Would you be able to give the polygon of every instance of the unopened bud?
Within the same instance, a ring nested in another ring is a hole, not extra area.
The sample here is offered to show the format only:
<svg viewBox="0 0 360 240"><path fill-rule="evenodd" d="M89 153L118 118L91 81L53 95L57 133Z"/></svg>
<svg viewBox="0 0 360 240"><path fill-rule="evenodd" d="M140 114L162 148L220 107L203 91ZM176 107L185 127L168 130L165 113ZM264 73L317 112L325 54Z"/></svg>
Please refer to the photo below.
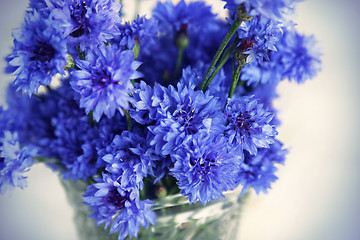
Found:
<svg viewBox="0 0 360 240"><path fill-rule="evenodd" d="M237 17L242 21L249 21L254 17L248 15L244 5L242 4L240 4L237 8L236 14L237 12Z"/></svg>
<svg viewBox="0 0 360 240"><path fill-rule="evenodd" d="M179 49L185 49L189 44L189 39L187 35L187 24L181 24L179 32L176 35L175 43L176 45Z"/></svg>
<svg viewBox="0 0 360 240"><path fill-rule="evenodd" d="M64 68L66 70L73 68L75 68L75 64L73 58L69 53L67 56L67 59L66 64Z"/></svg>
<svg viewBox="0 0 360 240"><path fill-rule="evenodd" d="M139 41L136 37L135 40L136 42L132 50L134 54L134 59L135 59L139 56L140 52L140 46Z"/></svg>

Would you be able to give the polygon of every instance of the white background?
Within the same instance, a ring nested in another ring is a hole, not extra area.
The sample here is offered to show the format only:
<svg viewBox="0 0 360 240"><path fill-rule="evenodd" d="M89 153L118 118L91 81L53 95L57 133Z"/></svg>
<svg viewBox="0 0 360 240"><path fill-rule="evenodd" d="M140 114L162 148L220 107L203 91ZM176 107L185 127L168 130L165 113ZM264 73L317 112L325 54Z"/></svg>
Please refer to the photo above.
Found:
<svg viewBox="0 0 360 240"><path fill-rule="evenodd" d="M359 142L359 82L358 73L360 69L359 58L359 18L360 2L351 0L311 0L298 4L297 13L298 30L308 34L315 34L323 49L323 70L316 78L301 85L285 82L281 83L279 87L280 98L276 102L282 124L279 137L290 150L285 166L280 166L278 174L279 181L274 184L268 194L252 194L244 209L239 227L241 240L355 240L360 239L360 207L358 201L360 194L360 163L358 146ZM14 191L11 196L0 196L0 240L77 240L72 220L72 210L66 201L65 196L56 174L43 166L35 165L28 174L28 189ZM27 4L27 0L1 0L0 15L0 69L6 65L3 59L9 53L12 44L11 29L20 26ZM1 73L0 80L0 104L4 103L4 92L6 84L14 78ZM219 0L209 0L208 3L219 5L216 10L221 12L223 3ZM152 5L154 1L146 0L145 7ZM133 11L130 6L127 11Z"/></svg>

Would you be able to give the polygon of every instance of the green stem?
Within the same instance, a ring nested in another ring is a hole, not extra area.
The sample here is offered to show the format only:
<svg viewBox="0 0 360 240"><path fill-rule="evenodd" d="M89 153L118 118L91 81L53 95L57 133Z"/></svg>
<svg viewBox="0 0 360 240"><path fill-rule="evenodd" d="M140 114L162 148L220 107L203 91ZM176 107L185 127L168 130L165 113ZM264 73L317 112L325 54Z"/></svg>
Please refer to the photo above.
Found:
<svg viewBox="0 0 360 240"><path fill-rule="evenodd" d="M174 75L174 80L176 80L179 74L180 68L183 60L183 56L185 48L178 48L178 53L176 65Z"/></svg>
<svg viewBox="0 0 360 240"><path fill-rule="evenodd" d="M56 163L61 162L58 159L54 158L47 158L40 156L38 156L34 158L36 164L37 163Z"/></svg>
<svg viewBox="0 0 360 240"><path fill-rule="evenodd" d="M235 50L240 40L239 38L236 38L228 49L226 49L224 53L221 57L218 64L215 69L212 73L206 84L203 89L205 91L212 81L213 79L225 64L228 60L232 54Z"/></svg>
<svg viewBox="0 0 360 240"><path fill-rule="evenodd" d="M237 17L231 26L228 32L224 38L217 51L203 79L200 89L203 90L210 75L212 71L220 57L225 48L239 27L242 21L238 18Z"/></svg>
<svg viewBox="0 0 360 240"><path fill-rule="evenodd" d="M128 131L130 131L131 133L132 129L132 124L130 115L128 110L124 110L125 115L127 120L127 123Z"/></svg>
<svg viewBox="0 0 360 240"><path fill-rule="evenodd" d="M238 64L236 67L235 72L234 72L232 81L231 86L228 97L231 98L233 95L239 79L243 65Z"/></svg>

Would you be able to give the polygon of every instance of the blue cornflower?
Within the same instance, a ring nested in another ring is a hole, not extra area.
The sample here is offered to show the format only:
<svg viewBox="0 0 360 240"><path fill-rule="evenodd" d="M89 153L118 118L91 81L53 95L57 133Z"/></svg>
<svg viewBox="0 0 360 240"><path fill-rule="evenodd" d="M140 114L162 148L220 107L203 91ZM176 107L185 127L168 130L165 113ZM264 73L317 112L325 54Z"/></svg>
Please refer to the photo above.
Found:
<svg viewBox="0 0 360 240"><path fill-rule="evenodd" d="M299 83L303 83L305 80L313 78L321 69L321 63L320 58L321 54L317 46L317 42L314 36L308 36L299 34L297 31L293 30L294 31L286 31L284 36L281 40L278 46L279 50L279 53L275 55L277 58L277 64L281 65L283 70L283 78L287 78L290 80L294 80Z"/></svg>
<svg viewBox="0 0 360 240"><path fill-rule="evenodd" d="M153 10L153 18L158 21L159 36L157 41L141 44L141 51L139 58L143 63L142 70L146 82L152 85L156 82L166 86L170 84L176 85L178 79L175 75L175 68L178 55L178 47L175 41L180 37L188 40L188 45L185 49L182 63L180 69L189 65L193 66L199 62L210 62L216 52L216 48L221 42L227 31L228 27L213 14L210 7L201 2L193 2L188 4L181 0L176 6L169 0L164 3L159 2ZM153 54L155 52L158 54Z"/></svg>
<svg viewBox="0 0 360 240"><path fill-rule="evenodd" d="M252 156L257 154L257 148L269 148L269 146L275 142L274 138L277 134L275 127L271 124L274 114L267 109L252 96L244 96L242 97L229 99L224 112L226 118L228 123L225 132L225 136L228 138L230 146L239 147L249 152Z"/></svg>
<svg viewBox="0 0 360 240"><path fill-rule="evenodd" d="M51 140L52 150L52 157L60 160L60 170L64 175L64 179L71 178L75 181L78 179L86 180L97 172L97 152L96 148L97 144L97 140L99 135L97 126L94 124L79 106L77 102L73 98L74 93L69 85L70 84L65 84L49 94L47 97L52 99L56 95L57 104L56 108L57 110L56 115L52 116L50 120L50 123L53 129L51 131L54 136Z"/></svg>
<svg viewBox="0 0 360 240"><path fill-rule="evenodd" d="M277 180L275 173L278 169L273 164L278 163L283 164L285 160L285 156L288 150L283 149L283 145L280 141L276 140L274 144L270 145L270 148L265 149L265 148L259 150L256 156L250 155L246 150L244 153L244 161L240 167L240 172L238 180L243 187L242 193L249 187L253 187L257 194L261 191L266 193L269 188L271 187L271 183Z"/></svg>
<svg viewBox="0 0 360 240"><path fill-rule="evenodd" d="M244 22L243 21L238 30L238 37L242 40L239 49L242 53L248 55L246 63L248 63L255 59L261 64L264 59L268 61L270 60L268 56L270 51L278 51L275 45L279 40L283 33L282 29L280 26L280 22L269 19L261 16L258 16L249 21ZM233 20L229 20L230 22Z"/></svg>
<svg viewBox="0 0 360 240"><path fill-rule="evenodd" d="M239 173L239 168L241 161L238 156L235 156L232 151L229 150L226 140L224 138L218 139L214 139L205 132L199 132L183 144L171 157L174 162L174 167L170 169L171 174L177 179L177 183L180 189L180 193L188 197L190 202L195 203L198 201L203 204L222 196L224 191L231 190L236 187L236 179Z"/></svg>
<svg viewBox="0 0 360 240"><path fill-rule="evenodd" d="M284 34L276 44L278 51L271 51L269 55L270 61L266 61L261 64L255 63L244 67L241 76L241 80L246 81L247 85L256 85L260 83L263 84L272 82L275 83L285 79L294 80L299 83L303 83L305 80L313 78L321 69L320 53L315 38L312 36L301 35L293 29L289 30L284 29Z"/></svg>
<svg viewBox="0 0 360 240"><path fill-rule="evenodd" d="M177 84L177 89L170 85L167 89L160 85L155 85L153 89L147 87L143 84L143 90L138 92L137 98L141 98L140 102L134 104L135 110L131 112L135 120L141 122L147 122L152 124L148 128L150 131L148 138L150 145L155 147L156 153L164 156L168 155L181 144L184 139L192 136L200 130L205 129L208 133L217 134L223 131L222 127L224 119L221 112L222 106L216 97L209 95L209 92L204 93L200 90L196 91L191 87L186 85L182 82Z"/></svg>
<svg viewBox="0 0 360 240"><path fill-rule="evenodd" d="M18 90L26 92L30 95L37 92L40 85L49 85L51 79L54 75L59 73L63 75L65 74L64 68L66 63L66 51L67 53L66 42L63 36L63 29L59 26L58 22L49 17L44 19L37 11L27 11L25 18L25 22L22 28L20 28L13 30L14 44L14 48L11 54L6 57L8 64L6 71L16 76L14 83Z"/></svg>
<svg viewBox="0 0 360 240"><path fill-rule="evenodd" d="M86 60L80 60L75 63L80 70L75 70L71 72L72 78L70 82L74 90L80 94L80 107L85 109L85 110L88 115L90 111L93 111L94 120L99 121L102 115L104 114L109 118L113 116L117 110L124 116L124 110L128 110L130 108L129 103L133 101L129 94L133 91L133 86L130 80L138 78L143 75L135 70L140 66L140 62L134 60L134 55L132 51L128 50L122 51L113 45L107 47L103 45L97 48L87 51L86 56Z"/></svg>
<svg viewBox="0 0 360 240"><path fill-rule="evenodd" d="M164 108L169 105L169 101L164 97L167 97L163 88L157 85L154 86L154 89L148 85L144 81L140 81L140 83L135 83L136 89L133 94L134 100L133 105L134 109L130 109L130 116L137 122L144 125L152 123L155 121L158 107ZM163 99L163 101L159 101L158 98Z"/></svg>
<svg viewBox="0 0 360 240"><path fill-rule="evenodd" d="M128 235L137 237L141 225L147 228L149 222L154 225L155 225L156 214L150 209L154 203L149 200L139 201L139 190L135 187L122 187L120 183L120 177L116 177L114 175L103 174L103 178L96 178L97 183L89 186L85 192L83 202L89 206L93 212L90 217L95 219L98 225L105 223L105 228L108 228L111 223L110 234L118 232L119 234L118 239L121 240L125 239Z"/></svg>
<svg viewBox="0 0 360 240"><path fill-rule="evenodd" d="M111 152L111 147L112 149L111 143L116 135L121 135L122 131L127 130L127 121L125 116L120 116L122 115L118 112L111 118L103 118L99 121L97 125L98 127L99 135L97 139L96 140L97 146L96 146L98 157L97 166L100 167L105 167L106 162L102 160L103 157L110 152Z"/></svg>
<svg viewBox="0 0 360 240"><path fill-rule="evenodd" d="M288 14L293 9L293 4L300 0L222 0L226 2L224 9L225 8L229 9L231 17L235 14L237 9L240 5L244 5L245 9L250 16L254 16L261 15L268 18L275 19L273 20L284 18L284 15Z"/></svg>
<svg viewBox="0 0 360 240"><path fill-rule="evenodd" d="M0 132L0 193L4 193L5 191L10 190L17 187L24 189L27 185L26 178L24 174L34 162L32 158L37 154L37 149L32 146L28 146L21 148L18 139L17 133L12 133L9 131Z"/></svg>
<svg viewBox="0 0 360 240"><path fill-rule="evenodd" d="M119 34L119 30L117 26L121 21L119 14L120 8L120 4L112 0L66 0L62 1L50 0L54 8L50 7L51 13L55 19L59 20L64 27L66 27L64 34L66 36L69 43L74 49L79 45L81 50L84 51L87 47L96 46L102 44L113 38Z"/></svg>
<svg viewBox="0 0 360 240"><path fill-rule="evenodd" d="M147 19L144 17L137 16L139 17L130 23L126 22L124 25L120 25L119 27L120 31L120 36L118 37L114 40L116 42L118 39L119 41L120 46L123 46L128 49L133 49L136 43L136 41L140 42L150 41L156 37L158 32L157 26L157 22L154 18ZM141 43L139 44L142 45Z"/></svg>
<svg viewBox="0 0 360 240"><path fill-rule="evenodd" d="M154 175L153 169L154 170L156 162L160 158L156 156L148 145L145 138L133 132L124 131L119 135L115 136L110 146L105 149L109 152L101 158L106 162L106 170L110 173L122 176L120 183L122 187L135 186L142 190L143 185L142 179L149 174Z"/></svg>
<svg viewBox="0 0 360 240"><path fill-rule="evenodd" d="M53 169L59 171L64 174L64 179L71 178L75 181L80 178L84 180L96 173L99 165L97 161L97 150L99 135L97 125L87 116L74 99L74 92L69 84L64 79L63 85L54 90L50 90L46 93L40 94L35 97L30 98L25 95L20 95L16 93L11 88L8 92L9 113L12 117L12 128L18 132L20 145L33 145L37 147L42 157L57 159L55 163L46 164Z"/></svg>
<svg viewBox="0 0 360 240"><path fill-rule="evenodd" d="M52 119L52 123L55 127L54 134L56 137L53 142L55 149L53 149L55 158L60 159L61 164L65 168L60 170L64 175L64 179L72 178L74 182L78 179L82 179L85 181L97 172L97 162L96 139L98 135L98 130L89 124L89 120L87 116L83 114L79 116L76 114L68 116L62 116L63 112L60 115Z"/></svg>
<svg viewBox="0 0 360 240"><path fill-rule="evenodd" d="M20 93L11 85L9 85L7 92L6 100L8 105L7 114L11 120L11 124L10 131L16 131L18 134L20 145L35 145L41 153L41 156L49 158L54 157L54 150L56 149L53 144L56 137L54 134L54 127L51 122L51 119L57 115L59 98L71 92L68 90L60 93L56 91L52 91L46 94L39 94L34 97L30 97Z"/></svg>
<svg viewBox="0 0 360 240"><path fill-rule="evenodd" d="M200 31L202 32L205 28L211 27L211 25L215 19L215 15L211 12L211 8L204 3L199 1L186 4L184 0L181 0L177 5L173 5L173 3L169 0L163 3L159 1L156 6L153 10L153 16L158 22L159 29L161 34L168 34L168 36L166 37L175 38L177 33L184 30L191 35Z"/></svg>

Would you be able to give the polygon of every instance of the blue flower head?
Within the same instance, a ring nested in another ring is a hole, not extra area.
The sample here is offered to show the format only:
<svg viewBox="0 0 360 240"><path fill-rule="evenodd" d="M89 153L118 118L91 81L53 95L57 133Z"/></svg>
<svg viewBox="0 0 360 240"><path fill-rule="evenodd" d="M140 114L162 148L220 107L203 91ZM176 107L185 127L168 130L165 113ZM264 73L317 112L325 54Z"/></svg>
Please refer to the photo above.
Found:
<svg viewBox="0 0 360 240"><path fill-rule="evenodd" d="M210 7L205 5L205 3L200 1L192 2L188 4L183 0L180 1L177 5L173 5L173 3L169 0L163 3L159 1L153 11L153 16L158 22L160 33L167 34L169 35L167 37L174 39L179 31L185 30L191 35L199 32L205 30L202 28L209 28L214 21L214 14L212 14Z"/></svg>
<svg viewBox="0 0 360 240"><path fill-rule="evenodd" d="M137 18L130 23L127 22L123 25L119 25L120 32L120 36L113 40L115 42L119 41L119 45L125 48L129 49L133 49L136 43L136 41L140 42L140 46L144 43L142 42L150 41L156 37L158 33L157 25L157 21L153 18L147 19L148 18L138 16Z"/></svg>
<svg viewBox="0 0 360 240"><path fill-rule="evenodd" d="M67 54L66 42L63 36L63 30L56 21L49 17L44 19L37 11L27 11L25 18L25 22L22 28L20 28L13 30L14 44L14 48L11 54L6 57L8 64L6 71L16 76L14 83L18 90L26 92L30 95L37 92L40 85L49 85L51 79L54 75L59 73L63 75L65 74L64 68L66 63L66 52Z"/></svg>
<svg viewBox="0 0 360 240"><path fill-rule="evenodd" d="M129 94L133 91L133 86L130 80L143 76L135 70L140 66L139 62L133 60L134 56L132 51L128 50L122 51L118 49L113 44L107 47L103 45L97 48L87 51L86 56L86 60L80 60L76 62L77 65L80 70L75 70L71 72L72 78L70 82L74 90L80 94L80 107L85 109L85 110L88 115L92 110L95 121L99 121L102 115L104 114L109 118L115 115L115 111L119 111L124 116L124 110L128 110L130 107L129 103L133 101Z"/></svg>
<svg viewBox="0 0 360 240"><path fill-rule="evenodd" d="M53 6L49 7L54 18L58 20L62 26L66 27L64 33L70 46L74 49L79 45L82 51L92 46L96 46L104 43L118 35L119 35L119 30L117 26L121 21L119 14L120 8L120 4L112 0L68 0L62 1L50 0Z"/></svg>
<svg viewBox="0 0 360 240"><path fill-rule="evenodd" d="M164 156L168 155L181 144L184 139L192 136L203 128L210 134L217 134L223 131L224 119L221 110L222 106L216 97L210 95L199 90L197 91L181 82L177 84L177 89L170 85L167 89L160 85L155 85L153 89L142 85L144 90L138 92L137 98L142 100L134 104L135 110L130 113L134 116L135 121L152 123L148 128L150 131L148 138L150 145L155 147L156 153Z"/></svg>
<svg viewBox="0 0 360 240"><path fill-rule="evenodd" d="M294 29L289 30L284 28L284 34L276 44L277 51L271 51L269 55L270 61L265 61L261 64L255 62L244 67L241 75L241 79L246 82L248 86L253 85L271 83L275 83L285 79L294 80L298 83L302 83L308 79L314 78L321 68L321 59L320 61L321 54L317 46L316 39L312 36L301 35Z"/></svg>
<svg viewBox="0 0 360 240"><path fill-rule="evenodd" d="M321 62L320 58L321 54L318 48L316 40L314 36L308 36L300 34L294 30L292 31L286 31L283 38L282 38L278 47L279 49L279 53L275 55L277 58L277 64L282 66L283 72L283 78L287 78L290 80L294 80L298 83L302 83L307 80L313 78L320 71L321 67Z"/></svg>
<svg viewBox="0 0 360 240"><path fill-rule="evenodd" d="M34 162L32 158L37 154L37 149L32 146L28 146L21 148L18 139L17 133L12 133L9 131L0 132L0 193L4 193L8 190L18 187L24 189L27 185L26 178L24 174Z"/></svg>
<svg viewBox="0 0 360 240"><path fill-rule="evenodd" d="M100 167L105 167L106 162L102 159L105 155L111 152L111 144L113 140L116 135L120 135L124 130L127 130L127 121L125 116L120 116L122 115L118 112L111 118L102 118L97 124L99 135L96 141L96 146L98 157L97 166Z"/></svg>
<svg viewBox="0 0 360 240"><path fill-rule="evenodd" d="M228 123L225 131L225 135L228 139L230 145L236 147L240 147L248 152L252 155L257 155L257 148L269 148L269 146L275 142L274 137L278 134L271 122L274 116L274 114L268 110L252 96L244 96L242 97L229 99L224 112L226 118Z"/></svg>
<svg viewBox="0 0 360 240"><path fill-rule="evenodd" d="M149 200L139 201L139 190L135 187L129 187L125 188L120 185L119 179L113 175L103 174L103 178L94 179L98 182L89 186L85 192L83 200L90 207L93 212L90 217L95 219L99 226L105 222L105 228L108 228L111 223L110 234L119 232L118 240L123 240L128 236L132 237L132 236L136 237L141 225L146 228L149 226L149 222L154 225L155 225L156 214L149 208L155 203Z"/></svg>
<svg viewBox="0 0 360 240"><path fill-rule="evenodd" d="M239 168L241 161L229 149L225 139L214 139L205 132L200 132L187 141L173 154L171 156L174 162L174 167L170 169L172 175L177 179L177 183L180 189L180 193L188 197L190 202L195 203L198 201L203 204L222 196L224 191L231 190L236 187L236 180L239 173Z"/></svg>
<svg viewBox="0 0 360 240"><path fill-rule="evenodd" d="M242 41L238 49L244 54L248 55L247 59L247 63L248 63L255 59L261 64L264 59L268 61L270 60L268 56L270 51L277 51L276 44L279 40L283 33L279 22L260 16L258 16L249 21L242 22L238 30L238 36ZM233 20L229 20L230 22Z"/></svg>
<svg viewBox="0 0 360 240"><path fill-rule="evenodd" d="M175 73L176 60L178 55L178 47L175 42L180 36L188 39L188 45L185 49L182 64L179 69L189 65L193 66L199 62L210 62L216 51L216 47L221 43L222 39L225 35L228 27L222 22L217 19L215 14L211 13L211 8L200 1L187 4L185 1L181 1L175 6L170 0L163 3L159 2L153 10L153 17L158 23L159 36L157 41L141 45L142 52L139 57L143 63L142 70L144 73L146 82L152 85L156 82L166 86L170 84L176 85L178 79Z"/></svg>
<svg viewBox="0 0 360 240"><path fill-rule="evenodd" d="M283 144L279 141L275 141L275 143L269 146L271 147L266 149L264 148L259 150L256 156L251 155L245 150L244 157L244 161L240 167L239 182L243 187L243 193L249 186L253 187L256 193L263 192L267 192L271 185L271 183L277 180L275 173L278 169L273 164L278 163L283 164L285 160L285 156L288 150L283 149Z"/></svg>
<svg viewBox="0 0 360 240"><path fill-rule="evenodd" d="M89 118L74 99L74 93L69 85L70 84L65 84L55 90L50 91L45 97L44 103L38 103L48 107L48 104L55 100L56 104L53 108L56 110L54 115L49 118L44 119L51 127L48 131L53 137L47 140L52 149L43 152L50 152L50 157L57 159L60 161L55 169L60 170L64 175L64 179L72 178L74 182L78 179L82 179L85 181L97 172L97 153L96 149L99 133L97 126L91 122ZM45 145L42 149L47 147Z"/></svg>
<svg viewBox="0 0 360 240"><path fill-rule="evenodd" d="M8 107L6 115L11 119L10 124L10 131L16 131L18 134L18 138L21 145L33 145L37 147L41 153L41 156L48 158L54 157L54 151L56 148L54 145L54 140L56 137L54 134L54 127L51 122L52 119L57 116L59 109L58 104L61 98L72 92L67 90L63 92L53 91L36 95L36 97L30 97L19 92L11 85L9 85L6 98Z"/></svg>
<svg viewBox="0 0 360 240"><path fill-rule="evenodd" d="M122 176L121 181L119 182L122 187L132 186L136 186L141 190L143 186L143 178L149 174L154 175L154 170L156 162L159 158L153 152L146 142L145 138L133 132L124 131L119 135L115 136L110 146L105 149L109 152L101 158L106 162L106 170L111 173Z"/></svg>

